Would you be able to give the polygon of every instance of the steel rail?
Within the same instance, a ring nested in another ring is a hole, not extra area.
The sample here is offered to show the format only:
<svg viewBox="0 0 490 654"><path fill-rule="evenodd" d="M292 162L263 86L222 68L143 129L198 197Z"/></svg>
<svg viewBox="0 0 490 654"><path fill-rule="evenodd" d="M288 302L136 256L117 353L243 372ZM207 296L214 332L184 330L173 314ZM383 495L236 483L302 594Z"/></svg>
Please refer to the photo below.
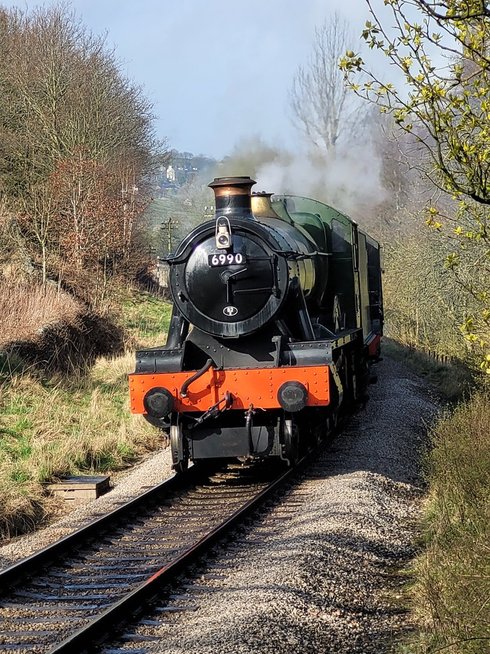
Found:
<svg viewBox="0 0 490 654"><path fill-rule="evenodd" d="M6 568L0 572L0 594L4 594L5 591L31 575L48 563L53 562L61 555L90 539L95 533L99 533L101 529L106 529L115 521L156 499L168 492L172 492L193 482L199 473L193 466L185 474L175 475L161 483L104 515L95 519L71 533L29 556Z"/></svg>
<svg viewBox="0 0 490 654"><path fill-rule="evenodd" d="M49 650L48 654L80 654L84 652L94 652L93 647L114 636L110 629L122 623L131 613L135 614L142 609L157 595L161 588L167 584L193 561L202 554L214 543L261 503L265 498L271 494L289 477L298 471L298 465L284 472L221 523L200 539L174 560L164 566L135 588L88 623ZM297 465L303 464L310 457L306 456Z"/></svg>

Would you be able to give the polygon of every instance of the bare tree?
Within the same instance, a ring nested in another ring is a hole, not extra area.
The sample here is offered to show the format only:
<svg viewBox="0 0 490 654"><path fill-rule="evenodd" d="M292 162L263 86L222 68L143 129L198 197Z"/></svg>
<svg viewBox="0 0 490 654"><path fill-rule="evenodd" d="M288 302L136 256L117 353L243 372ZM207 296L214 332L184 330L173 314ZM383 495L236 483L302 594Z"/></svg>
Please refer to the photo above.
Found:
<svg viewBox="0 0 490 654"><path fill-rule="evenodd" d="M347 22L335 13L316 30L310 60L305 66L300 66L295 75L290 93L290 103L294 119L297 124L311 142L322 151L330 152L336 147L339 141L350 139L362 121L365 114L362 104L345 85L344 75L339 68L339 62L346 50L353 49L351 36Z"/></svg>
<svg viewBox="0 0 490 654"><path fill-rule="evenodd" d="M148 175L155 163L156 143L154 137L151 105L139 89L123 76L113 53L105 47L104 41L88 32L69 9L61 5L48 9L39 9L27 14L16 10L0 11L0 181L0 196L13 216L33 260L42 269L42 282L52 278L70 287L94 305L104 299L109 281L120 275L130 275L141 267L144 227L141 217L150 195L147 185Z"/></svg>

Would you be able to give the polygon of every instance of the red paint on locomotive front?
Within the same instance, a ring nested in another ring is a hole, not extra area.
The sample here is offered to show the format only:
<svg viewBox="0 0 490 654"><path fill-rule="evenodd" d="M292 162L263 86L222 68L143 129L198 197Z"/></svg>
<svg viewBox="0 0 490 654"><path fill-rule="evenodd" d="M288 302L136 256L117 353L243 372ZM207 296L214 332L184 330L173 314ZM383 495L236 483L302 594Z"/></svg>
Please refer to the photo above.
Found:
<svg viewBox="0 0 490 654"><path fill-rule="evenodd" d="M180 390L185 382L197 372L191 371L168 373L136 373L129 375L131 413L146 414L143 401L147 392L156 387L166 388L174 397L174 410L180 413L187 412L204 412L219 401L225 398L226 393L231 393L233 397L232 409L248 410L251 406L260 409L281 409L277 396L279 388L287 381L301 381L308 393L306 405L312 407L327 406L330 402L329 367L324 365L320 366L222 370L211 368L189 385L186 397L180 397Z"/></svg>

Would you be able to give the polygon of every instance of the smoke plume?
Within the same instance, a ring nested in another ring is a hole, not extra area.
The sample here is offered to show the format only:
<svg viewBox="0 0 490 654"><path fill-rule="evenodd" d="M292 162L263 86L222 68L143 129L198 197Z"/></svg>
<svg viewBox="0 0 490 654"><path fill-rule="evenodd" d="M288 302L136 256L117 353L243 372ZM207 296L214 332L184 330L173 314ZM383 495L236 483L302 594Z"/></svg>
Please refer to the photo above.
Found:
<svg viewBox="0 0 490 654"><path fill-rule="evenodd" d="M367 213L370 217L386 199L387 193L382 184L382 162L373 145L368 142L363 145L353 148L337 149L329 153L318 153L306 150L302 152L281 154L274 160L265 163L256 170L258 186L262 189L281 194L291 194L311 197L324 202L362 223Z"/></svg>

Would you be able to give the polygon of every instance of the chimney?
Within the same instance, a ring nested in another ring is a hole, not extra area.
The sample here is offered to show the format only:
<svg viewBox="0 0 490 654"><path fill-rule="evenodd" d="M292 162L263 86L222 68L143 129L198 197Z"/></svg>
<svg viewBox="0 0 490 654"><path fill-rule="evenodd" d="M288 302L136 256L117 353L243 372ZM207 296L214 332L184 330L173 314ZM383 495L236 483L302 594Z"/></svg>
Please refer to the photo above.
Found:
<svg viewBox="0 0 490 654"><path fill-rule="evenodd" d="M249 177L224 177L220 178L216 178L208 186L213 189L215 196L215 207L216 215L230 215L230 214L253 218L251 207L251 188L257 182Z"/></svg>

